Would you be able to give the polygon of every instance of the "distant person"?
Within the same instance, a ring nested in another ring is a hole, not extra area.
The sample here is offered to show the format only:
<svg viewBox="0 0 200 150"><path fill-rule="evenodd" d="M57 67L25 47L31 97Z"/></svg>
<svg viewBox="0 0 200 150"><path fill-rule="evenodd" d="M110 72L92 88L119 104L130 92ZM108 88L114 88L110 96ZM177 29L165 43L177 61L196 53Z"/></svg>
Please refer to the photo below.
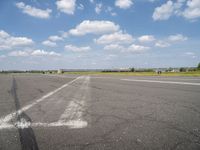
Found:
<svg viewBox="0 0 200 150"><path fill-rule="evenodd" d="M160 71L159 71L157 72L159 76L162 72Z"/></svg>

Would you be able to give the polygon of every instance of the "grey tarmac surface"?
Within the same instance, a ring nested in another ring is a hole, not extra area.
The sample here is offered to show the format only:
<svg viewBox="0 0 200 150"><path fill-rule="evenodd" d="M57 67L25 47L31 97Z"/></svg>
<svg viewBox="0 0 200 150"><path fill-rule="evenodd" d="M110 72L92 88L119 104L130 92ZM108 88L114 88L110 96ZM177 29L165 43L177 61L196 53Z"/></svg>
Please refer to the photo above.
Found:
<svg viewBox="0 0 200 150"><path fill-rule="evenodd" d="M140 77L118 76L82 76L80 77L72 75L51 75L16 74L12 75L0 75L0 150L83 150L155 150L200 150L200 78L194 77Z"/></svg>

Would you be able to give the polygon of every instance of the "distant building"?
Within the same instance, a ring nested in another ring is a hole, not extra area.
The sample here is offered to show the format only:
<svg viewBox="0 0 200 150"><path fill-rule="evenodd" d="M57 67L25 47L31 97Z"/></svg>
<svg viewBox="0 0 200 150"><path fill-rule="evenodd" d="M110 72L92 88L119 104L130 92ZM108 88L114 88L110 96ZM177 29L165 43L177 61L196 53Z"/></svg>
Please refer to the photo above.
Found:
<svg viewBox="0 0 200 150"><path fill-rule="evenodd" d="M65 71L62 69L58 69L57 73L60 74L61 74Z"/></svg>
<svg viewBox="0 0 200 150"><path fill-rule="evenodd" d="M172 68L171 72L179 72L179 69L175 69L177 68L173 69Z"/></svg>

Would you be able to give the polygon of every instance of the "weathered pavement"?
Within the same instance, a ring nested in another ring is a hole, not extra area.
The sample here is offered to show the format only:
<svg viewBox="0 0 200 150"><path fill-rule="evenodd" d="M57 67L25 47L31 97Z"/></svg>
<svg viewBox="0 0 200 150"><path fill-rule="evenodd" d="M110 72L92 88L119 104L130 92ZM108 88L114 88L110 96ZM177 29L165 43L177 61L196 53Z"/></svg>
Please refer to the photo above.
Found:
<svg viewBox="0 0 200 150"><path fill-rule="evenodd" d="M113 76L59 76L33 75L0 75L0 150L27 150L31 149L38 150L64 150L85 149L98 150L111 149L115 150L150 149L154 150L157 149L171 150L175 149L196 150L200 149L200 99L200 78L172 77L141 77Z"/></svg>

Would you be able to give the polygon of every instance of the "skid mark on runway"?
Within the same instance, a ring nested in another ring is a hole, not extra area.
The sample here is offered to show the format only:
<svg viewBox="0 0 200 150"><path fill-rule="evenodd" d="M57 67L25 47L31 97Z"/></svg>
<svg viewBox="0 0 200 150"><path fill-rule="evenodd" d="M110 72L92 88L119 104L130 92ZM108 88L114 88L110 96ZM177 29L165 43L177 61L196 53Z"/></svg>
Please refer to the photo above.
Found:
<svg viewBox="0 0 200 150"><path fill-rule="evenodd" d="M120 80L127 81L140 82L155 83L171 84L184 85L189 85L200 86L200 83L196 83L186 82L179 82L169 81L165 81L151 80L142 80L128 79L122 79Z"/></svg>
<svg viewBox="0 0 200 150"><path fill-rule="evenodd" d="M35 150L39 150L37 143L37 141L33 130L30 126L31 122L32 122L30 117L26 114L23 112L21 113L16 113L17 123L16 121L15 125L18 130L22 150L29 150L33 149ZM13 76L13 85L12 83L11 93L13 97L15 105L16 111L20 110L21 106L20 105L20 101L17 94L17 84L15 79Z"/></svg>
<svg viewBox="0 0 200 150"><path fill-rule="evenodd" d="M88 76L84 77L80 77L78 78L79 80L76 79L72 81L78 80L81 84L77 90L71 101L69 103L65 110L57 122L48 123L38 122L34 122L34 123L29 120L28 120L21 118L21 119L16 121L14 124L10 124L9 122L10 120L4 122L0 122L0 129L13 129L11 128L26 129L32 127L55 127L66 126L69 128L82 128L87 127L88 123L83 118L83 113L86 109L86 101L91 97L89 96L90 92L89 85L90 81L90 77ZM21 115L25 113L21 112L23 110L17 110L15 114L15 115ZM12 116L11 120L16 117L14 116Z"/></svg>

